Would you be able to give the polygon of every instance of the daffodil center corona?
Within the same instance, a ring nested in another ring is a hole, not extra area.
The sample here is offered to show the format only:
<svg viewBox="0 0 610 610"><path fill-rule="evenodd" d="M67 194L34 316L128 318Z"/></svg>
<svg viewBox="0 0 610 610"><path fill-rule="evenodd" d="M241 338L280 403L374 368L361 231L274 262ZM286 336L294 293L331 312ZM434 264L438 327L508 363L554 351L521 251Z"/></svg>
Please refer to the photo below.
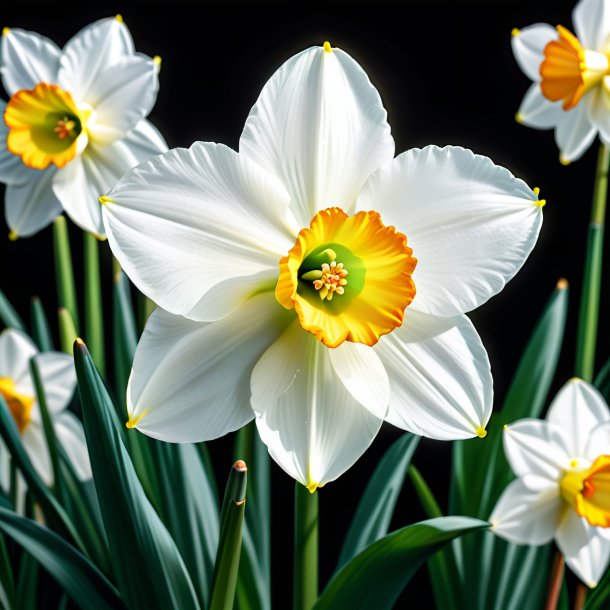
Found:
<svg viewBox="0 0 610 610"><path fill-rule="evenodd" d="M564 474L560 484L562 496L574 509L579 515L583 517L593 526L604 527L610 527L610 455L602 455L597 458L589 468L579 468L576 460L570 465L574 467Z"/></svg>
<svg viewBox="0 0 610 610"><path fill-rule="evenodd" d="M374 345L381 335L388 333L402 324L405 309L416 295L412 275L416 261L404 235L383 224L377 212L362 212L349 216L339 208L330 208L317 213L308 227L301 230L292 249L280 262L280 273L276 289L276 297L279 303L288 309L295 309L302 326L328 347L336 347L346 340Z"/></svg>
<svg viewBox="0 0 610 610"><path fill-rule="evenodd" d="M0 378L0 394L6 403L11 413L20 432L23 433L27 427L30 421L32 407L34 403L34 397L20 393L16 389L14 381L10 378Z"/></svg>
<svg viewBox="0 0 610 610"><path fill-rule="evenodd" d="M33 89L17 91L10 99L5 110L4 119L9 129L7 140L7 148L13 154L19 156L24 164L34 169L46 169L51 163L60 168L64 166L76 156L87 144L86 124L93 111L88 107L78 107L69 93L52 84L40 83Z"/></svg>
<svg viewBox="0 0 610 610"><path fill-rule="evenodd" d="M562 101L563 109L567 111L575 107L589 90L603 81L604 77L610 74L610 61L606 54L584 49L578 39L568 30L561 26L557 26L559 38L548 43L544 50L544 60L540 67L540 74L542 78L540 84L543 95L552 102Z"/></svg>

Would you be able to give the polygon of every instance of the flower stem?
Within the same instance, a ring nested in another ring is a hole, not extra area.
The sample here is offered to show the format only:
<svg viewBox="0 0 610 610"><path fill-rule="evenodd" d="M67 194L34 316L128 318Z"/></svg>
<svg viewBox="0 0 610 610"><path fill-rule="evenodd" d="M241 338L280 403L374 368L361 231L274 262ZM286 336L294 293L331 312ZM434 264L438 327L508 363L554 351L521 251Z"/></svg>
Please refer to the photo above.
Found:
<svg viewBox="0 0 610 610"><path fill-rule="evenodd" d="M55 219L53 229L55 266L59 307L67 309L76 327L79 327L77 302L72 261L67 222L64 216L59 216Z"/></svg>
<svg viewBox="0 0 610 610"><path fill-rule="evenodd" d="M105 379L105 360L103 314L98 241L96 237L89 233L84 233L85 295L85 336L94 362L101 376Z"/></svg>
<svg viewBox="0 0 610 610"><path fill-rule="evenodd" d="M561 590L564 573L565 562L562 553L557 550L554 560L551 573L547 601L545 606L545 610L556 610Z"/></svg>
<svg viewBox="0 0 610 610"><path fill-rule="evenodd" d="M575 370L576 375L589 382L592 381L594 369L601 278L602 266L603 240L606 206L608 179L608 169L610 161L610 146L600 144L597 163L590 222L588 232L585 264L583 275L583 284L580 305Z"/></svg>
<svg viewBox="0 0 610 610"><path fill-rule="evenodd" d="M293 610L311 610L318 596L318 492L310 493L304 486L297 482L295 486L295 521L294 544L294 572L293 595Z"/></svg>
<svg viewBox="0 0 610 610"><path fill-rule="evenodd" d="M574 610L581 610L584 608L588 591L587 587L583 584L579 583L576 590L575 601L574 606Z"/></svg>

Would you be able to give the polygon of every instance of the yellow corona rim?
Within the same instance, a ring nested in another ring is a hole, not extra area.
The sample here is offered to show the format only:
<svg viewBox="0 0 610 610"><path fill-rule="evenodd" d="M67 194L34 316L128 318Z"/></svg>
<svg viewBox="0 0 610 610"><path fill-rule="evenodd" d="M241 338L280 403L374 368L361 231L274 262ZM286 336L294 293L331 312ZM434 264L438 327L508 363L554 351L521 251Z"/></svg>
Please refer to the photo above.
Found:
<svg viewBox="0 0 610 610"><path fill-rule="evenodd" d="M5 110L4 119L9 129L7 140L7 148L11 153L20 157L26 166L36 169L45 169L52 163L59 168L63 167L75 157L78 151L78 141L83 129L84 116L79 111L70 94L55 85L40 82L34 89L17 91L10 99Z"/></svg>
<svg viewBox="0 0 610 610"><path fill-rule="evenodd" d="M585 518L590 525L600 527L610 527L610 455L603 455L598 457L589 469L574 470L568 471L561 480L561 491L564 498L576 511L579 515Z"/></svg>
<svg viewBox="0 0 610 610"><path fill-rule="evenodd" d="M287 309L294 308L302 326L328 347L336 347L347 340L374 346L380 337L402 324L405 309L415 297L415 287L412 276L416 261L404 235L383 224L378 213L370 211L349 216L339 208L330 208L317 213L309 227L301 230L292 249L280 262L280 273L276 288L276 300Z"/></svg>
<svg viewBox="0 0 610 610"><path fill-rule="evenodd" d="M16 423L20 433L23 433L27 427L31 419L31 413L33 405L35 401L34 397L23 394L17 391L14 381L10 378L0 378L0 393L7 405Z"/></svg>

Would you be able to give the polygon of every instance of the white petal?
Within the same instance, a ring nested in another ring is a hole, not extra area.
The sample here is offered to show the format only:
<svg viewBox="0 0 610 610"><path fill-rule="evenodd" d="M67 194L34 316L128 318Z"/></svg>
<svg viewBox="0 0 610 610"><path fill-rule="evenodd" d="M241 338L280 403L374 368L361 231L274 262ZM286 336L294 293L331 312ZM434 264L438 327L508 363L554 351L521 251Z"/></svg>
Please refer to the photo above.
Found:
<svg viewBox="0 0 610 610"><path fill-rule="evenodd" d="M157 128L146 119L142 119L125 137L121 142L128 147L139 163L147 160L156 155L167 151L167 145L163 137Z"/></svg>
<svg viewBox="0 0 610 610"><path fill-rule="evenodd" d="M88 146L83 154L77 157L57 173L53 181L53 191L63 205L66 212L74 222L84 230L101 237L105 236L99 197L114 185L123 174L139 162L127 146L118 141L108 145L99 146L92 144Z"/></svg>
<svg viewBox="0 0 610 610"><path fill-rule="evenodd" d="M542 545L551 541L559 525L563 507L560 495L559 486L555 483L542 478L543 484L535 491L525 485L523 479L519 478L510 483L500 497L493 510L489 520L492 524L492 531L499 536L517 544Z"/></svg>
<svg viewBox="0 0 610 610"><path fill-rule="evenodd" d="M109 143L124 137L132 129L150 112L156 100L158 88L158 64L143 55L135 55L122 58L97 76L95 87L88 95L84 101L95 109L95 119L88 127L92 142Z"/></svg>
<svg viewBox="0 0 610 610"><path fill-rule="evenodd" d="M572 14L572 18L574 25L576 34L583 46L587 49L603 52L607 50L608 40L610 33L610 7L605 0L582 0L576 4Z"/></svg>
<svg viewBox="0 0 610 610"><path fill-rule="evenodd" d="M112 201L103 206L103 216L111 247L122 267L139 289L167 311L202 321L219 319L227 315L263 284L274 287L277 280L279 259L294 245L294 236L287 220L289 197L279 182L251 161L222 145L196 143L189 149L176 149L154 158L129 172L109 194Z"/></svg>
<svg viewBox="0 0 610 610"><path fill-rule="evenodd" d="M301 226L307 226L317 211L336 205L348 213L364 182L371 173L394 155L394 144L380 96L360 66L344 51L335 49L329 54L321 47L312 47L294 56L282 65L266 84L248 118L240 142L239 150L279 177L291 194L293 211Z"/></svg>
<svg viewBox="0 0 610 610"><path fill-rule="evenodd" d="M588 106L591 100L591 94L589 93L582 99L576 107L565 113L565 117L558 125L555 132L555 140L557 145L560 150L560 157L563 162L568 162L576 160L581 157L591 144L595 138L597 131L595 127L591 122L589 115Z"/></svg>
<svg viewBox="0 0 610 610"><path fill-rule="evenodd" d="M569 467L570 456L566 450L567 440L565 432L555 424L537 419L523 419L505 426L503 439L504 445L504 451L514 473L518 476L533 474L547 478L553 481L559 480L564 469Z"/></svg>
<svg viewBox="0 0 610 610"><path fill-rule="evenodd" d="M9 96L21 89L33 89L37 83L44 82L52 84L57 82L60 49L51 40L38 34L20 29L9 28L7 33L3 33L0 49L1 57L1 65L0 70L4 87Z"/></svg>
<svg viewBox="0 0 610 610"><path fill-rule="evenodd" d="M36 359L41 377L48 408L51 413L56 413L65 409L69 404L72 398L76 385L76 374L73 359L69 354L54 352L46 352L38 355Z"/></svg>
<svg viewBox="0 0 610 610"><path fill-rule="evenodd" d="M46 485L50 485L53 483L52 470L47 444L43 429L39 423L32 421L25 429L21 438L25 449L35 469Z"/></svg>
<svg viewBox="0 0 610 610"><path fill-rule="evenodd" d="M38 351L32 340L26 335L20 331L13 329L5 329L0 334L0 378L4 377L12 379L17 385L25 383L30 384L30 373L29 364L30 360Z"/></svg>
<svg viewBox="0 0 610 610"><path fill-rule="evenodd" d="M54 429L57 439L65 451L80 480L87 480L92 478L92 472L83 427L80 421L76 416L66 410L53 419Z"/></svg>
<svg viewBox="0 0 610 610"><path fill-rule="evenodd" d="M598 534L598 528L591 526L573 510L569 509L555 536L558 546L571 570L589 587L595 587L607 568L610 558L610 540Z"/></svg>
<svg viewBox="0 0 610 610"><path fill-rule="evenodd" d="M514 56L522 71L532 80L537 81L541 80L540 71L540 66L544 58L544 49L549 42L558 38L557 30L548 24L538 23L519 30L517 34L512 36L511 43Z"/></svg>
<svg viewBox="0 0 610 610"><path fill-rule="evenodd" d="M20 157L9 152L6 143L9 130L5 122L2 118L7 104L2 100L0 100L0 182L7 184L16 184L21 183L27 180L30 171L25 164L23 164Z"/></svg>
<svg viewBox="0 0 610 610"><path fill-rule="evenodd" d="M602 138L606 143L610 143L610 77L605 76L602 86L595 87L590 93L590 100L587 109L588 109L589 119L594 127L598 129Z"/></svg>
<svg viewBox="0 0 610 610"><path fill-rule="evenodd" d="M538 81L531 85L523 99L517 115L518 121L526 126L541 129L547 129L555 127L565 117L566 113L563 109L561 102L552 102L543 96Z"/></svg>
<svg viewBox="0 0 610 610"><path fill-rule="evenodd" d="M500 291L522 266L536 242L542 221L541 207L534 203L538 196L522 181L517 179L507 170L493 164L489 159L462 148L429 146L423 149L414 149L402 154L378 170L366 183L356 205L359 210L375 210L379 212L385 225L395 225L397 230L405 234L418 262L413 277L416 288L416 295L411 307L434 315L451 316L474 309Z"/></svg>
<svg viewBox="0 0 610 610"><path fill-rule="evenodd" d="M586 445L584 452L584 457L591 462L601 455L610 455L610 422L598 426L592 430ZM607 529L608 533L610 533L610 529Z"/></svg>
<svg viewBox="0 0 610 610"><path fill-rule="evenodd" d="M572 458L585 456L585 449L592 431L602 423L610 421L610 409L601 395L592 385L580 379L572 379L563 386L554 399L545 418L564 430L568 440L568 450Z"/></svg>
<svg viewBox="0 0 610 610"><path fill-rule="evenodd" d="M427 437L445 440L474 437L480 427L484 429L491 414L493 400L493 385L488 357L477 333L469 319L464 315L451 318L440 318L417 312L407 308L403 326L382 337L374 349L380 357L388 373L390 381L390 405L386 420L399 427Z"/></svg>
<svg viewBox="0 0 610 610"><path fill-rule="evenodd" d="M55 167L44 170L27 169L27 179L17 184L10 184L6 187L5 198L5 213L7 225L18 237L29 237L49 225L62 211L61 203L55 195L52 188L53 180L57 173Z"/></svg>
<svg viewBox="0 0 610 610"><path fill-rule="evenodd" d="M149 436L172 442L197 442L217 438L246 424L254 415L250 406L250 376L255 363L286 325L285 314L275 300L272 291L249 299L230 316L213 323L195 322L157 309L150 317L136 352L128 392L128 406L131 419L142 416L136 428Z"/></svg>
<svg viewBox="0 0 610 610"><path fill-rule="evenodd" d="M329 350L301 327L295 320L278 340L268 349L255 366L251 379L252 403L259 432L273 459L291 476L311 490L335 479L352 466L372 442L381 427L386 406L375 415L371 409L381 407L380 401L370 400L370 390L365 391L361 401L368 403L366 407L351 392L355 390L355 383L344 383L333 367ZM366 358L354 357L350 359L354 367L348 377L376 378L380 393L387 391L382 377L366 369Z"/></svg>
<svg viewBox="0 0 610 610"><path fill-rule="evenodd" d="M106 18L97 21L84 28L73 37L64 47L60 60L58 83L61 87L69 91L78 102L87 101L87 97L91 92L95 92L100 74L122 59L123 57L133 55L134 48L130 33L124 23L114 18Z"/></svg>

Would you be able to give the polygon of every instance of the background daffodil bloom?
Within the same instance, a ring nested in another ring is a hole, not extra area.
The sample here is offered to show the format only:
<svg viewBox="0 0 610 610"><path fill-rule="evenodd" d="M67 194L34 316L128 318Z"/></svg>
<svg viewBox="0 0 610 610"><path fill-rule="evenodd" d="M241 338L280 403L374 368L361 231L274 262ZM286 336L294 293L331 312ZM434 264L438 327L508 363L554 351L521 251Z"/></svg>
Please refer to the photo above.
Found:
<svg viewBox="0 0 610 610"><path fill-rule="evenodd" d="M0 68L3 85L10 98L8 102L0 101L0 110L5 118L0 124L0 181L6 183L5 217L13 238L33 235L52 221L63 209L82 229L103 237L103 228L98 200L99 194L112 186L126 170L168 148L157 129L145 119L155 103L158 87L159 60L135 52L130 34L121 17L96 21L78 33L61 49L44 36L18 29L5 28L2 34Z"/></svg>
<svg viewBox="0 0 610 610"><path fill-rule="evenodd" d="M20 331L10 329L0 333L0 393L13 417L20 433L23 444L33 465L45 483L49 485L53 484L50 458L34 384L30 372L30 359L35 356L40 373L49 412L56 436L72 463L78 476L83 480L91 478L91 470L82 425L76 416L67 410L76 386L76 376L73 360L68 354L53 352L40 353L29 337ZM10 480L9 463L6 446L0 447L0 482L4 489L8 489Z"/></svg>
<svg viewBox="0 0 610 610"><path fill-rule="evenodd" d="M512 48L516 59L523 72L534 81L528 90L516 116L518 122L539 129L555 129L555 139L560 151L560 161L566 164L581 157L591 144L598 133L606 144L610 143L610 0L581 0L572 12L574 33L562 26L553 27L547 24L537 24L513 31Z"/></svg>
<svg viewBox="0 0 610 610"><path fill-rule="evenodd" d="M197 142L189 149L175 149L130 171L102 201L105 226L113 252L135 284L161 307L151 316L137 350L128 392L129 426L166 441L189 442L220 437L253 419L272 456L286 472L312 490L342 475L370 445L384 421L438 440L483 436L492 407L492 380L486 352L466 313L500 291L521 266L535 244L542 220L541 202L528 186L485 158L458 147L413 149L394 158L394 144L380 96L361 67L346 52L326 45L312 47L290 58L269 80L247 119L237 152L221 145Z"/></svg>
<svg viewBox="0 0 610 610"><path fill-rule="evenodd" d="M495 534L519 544L541 545L550 542L554 538L567 563L583 582L590 587L595 587L608 566L610 558L610 437L610 410L599 392L591 385L579 379L573 379L562 388L553 401L545 420L524 419L506 426L504 436L505 455L518 478L505 489L490 517Z"/></svg>

